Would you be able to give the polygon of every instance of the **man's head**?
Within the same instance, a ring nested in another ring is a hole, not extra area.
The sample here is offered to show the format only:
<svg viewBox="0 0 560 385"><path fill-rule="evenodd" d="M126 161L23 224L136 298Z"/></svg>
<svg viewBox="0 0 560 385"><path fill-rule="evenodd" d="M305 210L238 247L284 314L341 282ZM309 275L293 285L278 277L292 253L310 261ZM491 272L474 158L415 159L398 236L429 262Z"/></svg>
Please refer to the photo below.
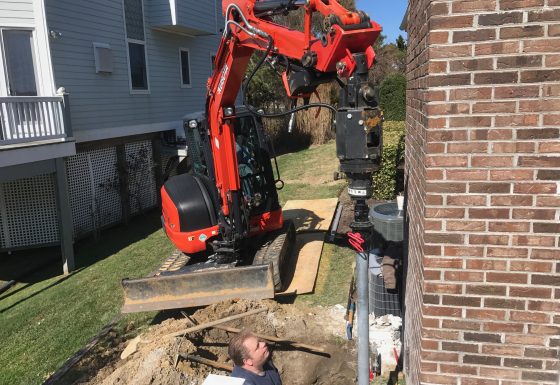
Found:
<svg viewBox="0 0 560 385"><path fill-rule="evenodd" d="M243 331L234 336L230 342L228 352L230 357L236 365L250 370L254 369L258 371L262 370L263 365L268 359L270 354L266 343L251 332L244 329Z"/></svg>

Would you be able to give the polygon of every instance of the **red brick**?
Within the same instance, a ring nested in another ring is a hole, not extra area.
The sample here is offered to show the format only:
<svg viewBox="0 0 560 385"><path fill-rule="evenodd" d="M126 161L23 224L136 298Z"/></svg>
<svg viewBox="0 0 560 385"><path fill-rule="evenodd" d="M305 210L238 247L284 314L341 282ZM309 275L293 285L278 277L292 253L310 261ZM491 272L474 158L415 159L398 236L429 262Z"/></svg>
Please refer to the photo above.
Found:
<svg viewBox="0 0 560 385"><path fill-rule="evenodd" d="M509 209L495 208L491 209L473 208L469 208L468 211L469 218L474 219L508 219L510 215L509 213Z"/></svg>
<svg viewBox="0 0 560 385"><path fill-rule="evenodd" d="M477 87L475 88L467 88L453 89L449 91L449 100L471 100L490 99L492 95L492 88L488 87ZM476 119L473 124L468 124L465 126L471 125L480 126L480 121L489 122L484 126L489 126L490 117L484 116L477 117L470 116L461 118L465 119ZM458 61L452 61L452 63L462 63L470 60L460 60ZM461 119L459 118L453 118L456 119Z"/></svg>
<svg viewBox="0 0 560 385"><path fill-rule="evenodd" d="M495 119L495 127L509 127L530 126L534 126L538 124L538 119L539 119L538 115L522 114L524 115L515 115L497 116Z"/></svg>
<svg viewBox="0 0 560 385"><path fill-rule="evenodd" d="M534 259L544 259L549 260L547 259L556 260L560 260L560 249L551 250L541 249L533 249L531 254L531 258Z"/></svg>
<svg viewBox="0 0 560 385"><path fill-rule="evenodd" d="M545 58L545 67L548 68L556 67L560 66L560 55L546 55Z"/></svg>
<svg viewBox="0 0 560 385"><path fill-rule="evenodd" d="M443 87L448 86L467 85L471 84L471 74L455 74L451 75L429 76L428 81L428 85L431 87Z"/></svg>
<svg viewBox="0 0 560 385"><path fill-rule="evenodd" d="M429 47L429 53L431 60L444 59L466 57L470 57L472 52L472 45L468 44L466 45L451 45L453 46L445 45L437 45Z"/></svg>
<svg viewBox="0 0 560 385"><path fill-rule="evenodd" d="M528 20L529 22L542 21L556 21L560 19L560 9L555 9L551 10L541 10L533 11L529 12Z"/></svg>
<svg viewBox="0 0 560 385"><path fill-rule="evenodd" d="M455 385L459 382L457 377L446 376L435 374L421 373L420 376L420 380L424 383L436 384L447 385Z"/></svg>
<svg viewBox="0 0 560 385"><path fill-rule="evenodd" d="M426 179L429 180L439 180L444 179L444 175L443 170L439 170L429 169L430 170L426 170ZM435 144L437 143L435 143L430 143L427 145ZM443 143L438 143L439 144L444 145Z"/></svg>
<svg viewBox="0 0 560 385"><path fill-rule="evenodd" d="M507 262L502 260L475 259L470 259L472 260L467 260L466 264L466 268L470 270L502 270L500 271L506 270L507 266Z"/></svg>
<svg viewBox="0 0 560 385"><path fill-rule="evenodd" d="M513 206L517 207L522 206L532 206L533 198L532 196L519 195L519 196L508 195L504 196L491 196L491 206Z"/></svg>
<svg viewBox="0 0 560 385"><path fill-rule="evenodd" d="M496 320L501 321L505 320L506 312L502 310L478 309L466 309L466 318L472 319L485 320Z"/></svg>
<svg viewBox="0 0 560 385"><path fill-rule="evenodd" d="M483 181L488 179L489 172L486 170L456 170L450 169L446 171L446 180L471 181Z"/></svg>
<svg viewBox="0 0 560 385"><path fill-rule="evenodd" d="M426 281L440 281L441 279L441 271L439 270L428 270L424 269L423 273L425 282Z"/></svg>
<svg viewBox="0 0 560 385"><path fill-rule="evenodd" d="M488 332L511 333L522 333L524 329L524 325L519 323L490 322L487 321L483 323L483 331Z"/></svg>
<svg viewBox="0 0 560 385"><path fill-rule="evenodd" d="M533 223L533 232L536 233L560 233L560 223Z"/></svg>
<svg viewBox="0 0 560 385"><path fill-rule="evenodd" d="M462 312L462 308L449 307L439 306L428 305L424 305L423 313L427 316L448 317L461 317Z"/></svg>
<svg viewBox="0 0 560 385"><path fill-rule="evenodd" d="M459 374L476 375L477 373L477 368L472 366L457 365L445 364L441 364L440 367L440 371L441 373L452 374Z"/></svg>
<svg viewBox="0 0 560 385"><path fill-rule="evenodd" d="M466 352L471 353L479 353L479 345L477 344L471 344L455 342L445 342L445 341L441 343L442 347L441 350L446 351Z"/></svg>
<svg viewBox="0 0 560 385"><path fill-rule="evenodd" d="M534 336L528 335L524 334L526 335L506 335L505 339L505 343L511 344L530 345L534 345L538 346L540 345L544 345L545 342L545 338L540 336Z"/></svg>
<svg viewBox="0 0 560 385"><path fill-rule="evenodd" d="M538 325L532 324L530 325L529 326L529 332L530 334L543 335L549 335L556 336L560 335L560 326L556 326Z"/></svg>
<svg viewBox="0 0 560 385"><path fill-rule="evenodd" d="M512 219L527 219L548 220L554 220L555 218L556 210L552 209L513 209L512 214Z"/></svg>
<svg viewBox="0 0 560 385"><path fill-rule="evenodd" d="M449 42L449 37L450 33L447 31L430 31L428 35L428 42L430 45L445 44Z"/></svg>
<svg viewBox="0 0 560 385"><path fill-rule="evenodd" d="M552 143L539 143L539 147L538 148L540 153L556 153L560 152L560 143L558 142L554 142Z"/></svg>
<svg viewBox="0 0 560 385"><path fill-rule="evenodd" d="M464 153L486 153L488 149L488 143L480 142L476 143L470 142L466 142L464 143L449 143L447 148L449 153L455 153L453 154Z"/></svg>
<svg viewBox="0 0 560 385"><path fill-rule="evenodd" d="M550 316L546 314L542 313L533 312L515 311L510 312L510 320L515 321L527 322L536 323L546 323L550 322Z"/></svg>
<svg viewBox="0 0 560 385"><path fill-rule="evenodd" d="M530 300L528 303L528 310L535 311L556 312L560 312L560 302L558 301L542 301Z"/></svg>
<svg viewBox="0 0 560 385"><path fill-rule="evenodd" d="M459 269L463 267L463 260L458 258L424 258L424 266L430 268L444 268Z"/></svg>
<svg viewBox="0 0 560 385"><path fill-rule="evenodd" d="M487 342L500 343L501 341L501 336L498 334L476 333L465 332L464 335L464 340L466 341L470 341Z"/></svg>
<svg viewBox="0 0 560 385"><path fill-rule="evenodd" d="M547 97L551 97L560 96L560 84L548 84L543 86L543 96ZM560 27L560 23L558 26Z"/></svg>
<svg viewBox="0 0 560 385"><path fill-rule="evenodd" d="M494 355L507 356L523 356L523 348L518 346L496 345L484 345L482 348L482 353Z"/></svg>
<svg viewBox="0 0 560 385"><path fill-rule="evenodd" d="M548 52L553 53L557 53L560 48L560 39L555 39L547 38L549 39L544 39L530 40L524 41L523 52L528 53L546 53Z"/></svg>
<svg viewBox="0 0 560 385"><path fill-rule="evenodd" d="M444 16L440 17L435 17L430 19L429 26L429 31L433 30L444 29L442 30L455 29L469 27L473 26L473 16Z"/></svg>
<svg viewBox="0 0 560 385"><path fill-rule="evenodd" d="M500 10L507 10L524 9L532 7L540 7L544 6L544 0L500 0Z"/></svg>
<svg viewBox="0 0 560 385"><path fill-rule="evenodd" d="M428 69L429 73L433 74L436 73L446 73L447 71L447 62L445 61L431 61L428 65ZM430 99L428 99L432 101L434 100Z"/></svg>
<svg viewBox="0 0 560 385"><path fill-rule="evenodd" d="M486 275L486 282L511 283L524 284L528 283L528 275L523 273L500 273L488 272Z"/></svg>
<svg viewBox="0 0 560 385"><path fill-rule="evenodd" d="M558 75L558 70L527 70L521 72L521 82L526 83L534 83L545 82L556 81L560 80L560 75ZM543 111L555 111L548 108ZM522 111L522 104L524 103L520 103L520 111ZM523 110L526 110L524 106Z"/></svg>
<svg viewBox="0 0 560 385"><path fill-rule="evenodd" d="M475 235L471 234L469 237L469 244L478 245L507 245L509 242L509 235L490 235L486 234L482 235Z"/></svg>
<svg viewBox="0 0 560 385"><path fill-rule="evenodd" d="M541 383L547 382L550 383L554 383L552 382L558 381L558 373L547 373L539 371L539 372L528 371L524 371L523 373L522 371L522 379L524 380L535 381L542 381Z"/></svg>
<svg viewBox="0 0 560 385"><path fill-rule="evenodd" d="M478 231L486 231L486 222L480 221L447 221L446 226L446 231L465 231L469 232Z"/></svg>
<svg viewBox="0 0 560 385"><path fill-rule="evenodd" d="M432 208L428 207L425 211L426 218L464 218L465 210L461 208Z"/></svg>
<svg viewBox="0 0 560 385"><path fill-rule="evenodd" d="M488 194L505 193L509 193L511 189L511 185L508 183L495 183L489 182L491 183L469 183L469 193L484 193Z"/></svg>
<svg viewBox="0 0 560 385"><path fill-rule="evenodd" d="M520 368L535 369L541 369L542 367L542 361L538 360L519 359L513 358L505 358L504 361L503 366L508 367Z"/></svg>
<svg viewBox="0 0 560 385"><path fill-rule="evenodd" d="M480 0L463 0L461 1L452 1L452 13L464 13L482 11L491 11L496 9L496 0L486 0L488 1Z"/></svg>
<svg viewBox="0 0 560 385"><path fill-rule="evenodd" d="M466 290L466 294L490 295L495 296L506 296L507 286L487 285L467 285Z"/></svg>
<svg viewBox="0 0 560 385"><path fill-rule="evenodd" d="M481 129L475 130L471 133L471 140L508 140L513 138L513 134L511 129L489 129L487 130Z"/></svg>
<svg viewBox="0 0 560 385"><path fill-rule="evenodd" d="M548 111L555 112L560 109L560 99L547 99L543 100L521 100L519 103L519 111L522 112L531 112L529 113L539 112L543 111L544 112ZM556 71L557 73L560 71Z"/></svg>
<svg viewBox="0 0 560 385"><path fill-rule="evenodd" d="M510 296L514 298L518 297L521 298L536 298L540 299L545 298L551 298L552 289L548 288L530 287L513 287L513 285L510 289ZM467 291L468 294L468 288Z"/></svg>
<svg viewBox="0 0 560 385"><path fill-rule="evenodd" d="M480 323L472 320L467 321L459 320L455 320L443 319L442 322L442 328L444 329L461 330L472 330L476 331L480 330Z"/></svg>
<svg viewBox="0 0 560 385"><path fill-rule="evenodd" d="M515 247L517 245L528 246L554 246L555 238L551 236L550 237L540 236L512 235L512 243Z"/></svg>
<svg viewBox="0 0 560 385"><path fill-rule="evenodd" d="M552 263L548 262L523 261L522 261L510 261L510 269L513 271L539 272L547 273L548 272L552 272L552 267L553 267Z"/></svg>
<svg viewBox="0 0 560 385"><path fill-rule="evenodd" d="M449 117L449 124L451 128L460 127L491 127L491 118L488 116L463 116L459 117Z"/></svg>
<svg viewBox="0 0 560 385"><path fill-rule="evenodd" d="M490 308L509 309L524 310L526 301L524 300L518 300L502 298L485 298L484 303L484 308Z"/></svg>
<svg viewBox="0 0 560 385"><path fill-rule="evenodd" d="M516 27L506 27L500 28L499 38L500 40L509 39L515 39L535 37L544 37L544 26L538 25L530 25L532 26ZM501 69L502 67L497 66Z"/></svg>
<svg viewBox="0 0 560 385"><path fill-rule="evenodd" d="M465 103L449 103L447 102L445 103L430 104L426 106L426 113L429 115L444 115L459 114L463 114L468 113L470 108L469 104Z"/></svg>
<svg viewBox="0 0 560 385"><path fill-rule="evenodd" d="M493 29L479 29L481 28L473 30L467 31L463 30L459 31L454 31L453 36L452 43L457 44L455 43L475 42L493 40L496 38L496 31ZM476 68L471 70L477 70Z"/></svg>
<svg viewBox="0 0 560 385"><path fill-rule="evenodd" d="M528 254L528 250L524 248L523 249L515 248L506 248L492 247L488 247L487 252L487 257L506 258L527 258Z"/></svg>
<svg viewBox="0 0 560 385"><path fill-rule="evenodd" d="M548 36L552 37L556 37L560 36L560 25L549 25L548 30Z"/></svg>
<svg viewBox="0 0 560 385"><path fill-rule="evenodd" d="M428 329L424 328L422 331L422 335L424 338L428 338L440 340L451 340L453 341L458 339L459 337L459 333L457 332L445 330L437 329Z"/></svg>
<svg viewBox="0 0 560 385"><path fill-rule="evenodd" d="M431 318L422 316L422 325L424 329L422 330L426 330L426 328L438 328L439 330L439 326L440 322L438 318Z"/></svg>
<svg viewBox="0 0 560 385"><path fill-rule="evenodd" d="M428 361L445 362L458 362L459 360L459 355L456 353L434 352L431 352L429 351L422 354L423 361L424 360Z"/></svg>
<svg viewBox="0 0 560 385"><path fill-rule="evenodd" d="M437 372L438 365L437 363L421 362L420 366L422 372Z"/></svg>
<svg viewBox="0 0 560 385"><path fill-rule="evenodd" d="M452 281L475 282L482 282L484 278L484 274L480 272L462 271L445 271L444 276L445 280Z"/></svg>
<svg viewBox="0 0 560 385"><path fill-rule="evenodd" d="M494 90L494 94L495 98L499 99L522 98L534 98L539 97L539 86L518 86L516 87L498 87Z"/></svg>
<svg viewBox="0 0 560 385"><path fill-rule="evenodd" d="M511 369L504 369L492 368L480 367L480 376L485 377L505 379L518 379L519 375L519 371Z"/></svg>
<svg viewBox="0 0 560 385"><path fill-rule="evenodd" d="M531 277L531 284L538 285L556 286L560 286L560 275L554 275L550 274L546 275L534 274Z"/></svg>
<svg viewBox="0 0 560 385"><path fill-rule="evenodd" d="M516 143L508 142L498 142L496 143L492 143L491 149L491 153L497 154L504 153L535 153L535 142L514 142Z"/></svg>
<svg viewBox="0 0 560 385"><path fill-rule="evenodd" d="M557 190L557 185L553 183L515 183L513 192L521 194L555 194Z"/></svg>
<svg viewBox="0 0 560 385"><path fill-rule="evenodd" d="M424 294L423 297L422 302L425 304L432 304L439 305L440 303L440 298L438 295L434 295ZM423 348L425 348L424 345Z"/></svg>
<svg viewBox="0 0 560 385"><path fill-rule="evenodd" d="M466 167L468 163L468 156L455 156L446 155L442 156L426 156L426 166L431 167Z"/></svg>
<svg viewBox="0 0 560 385"><path fill-rule="evenodd" d="M458 284L429 283L425 283L424 286L426 293L449 294L462 294L462 285Z"/></svg>
<svg viewBox="0 0 560 385"><path fill-rule="evenodd" d="M427 134L427 140L431 142L463 141L468 139L466 130L449 130L443 131L429 131Z"/></svg>
<svg viewBox="0 0 560 385"><path fill-rule="evenodd" d="M445 128L446 124L446 118L438 118L428 117L427 126L427 128L432 129L436 129ZM430 134L427 135L430 136Z"/></svg>
<svg viewBox="0 0 560 385"><path fill-rule="evenodd" d="M560 114L554 114L552 115L544 115L544 124L547 125L555 125L560 124Z"/></svg>
<svg viewBox="0 0 560 385"><path fill-rule="evenodd" d="M484 26L491 26L502 25L507 24L518 23L522 22L523 16L522 12L507 12L509 13L504 13L486 14L480 15L478 21L479 25Z"/></svg>
<svg viewBox="0 0 560 385"><path fill-rule="evenodd" d="M522 167L546 167L551 168L560 167L560 156L520 156L518 161L518 165Z"/></svg>
<svg viewBox="0 0 560 385"><path fill-rule="evenodd" d="M560 130L557 128L538 128L534 129L517 129L517 139L524 140L529 140L550 139L556 139L560 137Z"/></svg>
<svg viewBox="0 0 560 385"><path fill-rule="evenodd" d="M445 243L456 244L462 244L464 236L463 234L447 234L429 233L424 236L424 240L426 243L447 244Z"/></svg>
<svg viewBox="0 0 560 385"><path fill-rule="evenodd" d="M424 244L423 248L425 255L427 255L440 256L442 247L439 245L428 245Z"/></svg>
<svg viewBox="0 0 560 385"><path fill-rule="evenodd" d="M487 379L475 378L462 378L461 381L461 385L498 385L500 381L496 380Z"/></svg>
<svg viewBox="0 0 560 385"><path fill-rule="evenodd" d="M426 192L431 193L437 193L441 194L450 193L454 194L457 193L466 193L466 184L462 183L451 183L443 182L439 183L431 182L426 184Z"/></svg>
<svg viewBox="0 0 560 385"><path fill-rule="evenodd" d="M444 246L444 256L454 256L475 257L482 257L484 252L484 247L462 246Z"/></svg>
<svg viewBox="0 0 560 385"><path fill-rule="evenodd" d="M424 230L429 231L437 231L442 230L442 221L432 221L426 220L424 224Z"/></svg>
<svg viewBox="0 0 560 385"><path fill-rule="evenodd" d="M460 306L467 307L480 307L481 303L481 299L477 297L454 296L442 296L442 305Z"/></svg>
<svg viewBox="0 0 560 385"><path fill-rule="evenodd" d="M518 180L525 181L529 180L533 180L534 176L534 170L521 170L518 169L514 170L490 170L490 180L495 181L503 181L510 180L514 181Z"/></svg>
<svg viewBox="0 0 560 385"><path fill-rule="evenodd" d="M442 195L432 194L428 194L426 197L426 205L443 205L443 197Z"/></svg>
<svg viewBox="0 0 560 385"><path fill-rule="evenodd" d="M447 196L447 206L486 206L486 196L476 195L468 196L470 195L459 195L455 196Z"/></svg>
<svg viewBox="0 0 560 385"><path fill-rule="evenodd" d="M499 72L493 71L495 72L477 73L474 74L474 84L495 84L518 83L518 72L511 72L505 71ZM459 84L466 84L464 83L456 83Z"/></svg>
<svg viewBox="0 0 560 385"><path fill-rule="evenodd" d="M529 232L530 228L530 224L521 222L490 222L489 225L489 231L492 232Z"/></svg>
<svg viewBox="0 0 560 385"><path fill-rule="evenodd" d="M472 113L514 113L516 110L516 102L497 102L478 102L473 104L472 109Z"/></svg>
<svg viewBox="0 0 560 385"><path fill-rule="evenodd" d="M466 353L463 357L463 363L466 364L487 365L494 366L499 366L501 358L500 357L478 356L467 354Z"/></svg>

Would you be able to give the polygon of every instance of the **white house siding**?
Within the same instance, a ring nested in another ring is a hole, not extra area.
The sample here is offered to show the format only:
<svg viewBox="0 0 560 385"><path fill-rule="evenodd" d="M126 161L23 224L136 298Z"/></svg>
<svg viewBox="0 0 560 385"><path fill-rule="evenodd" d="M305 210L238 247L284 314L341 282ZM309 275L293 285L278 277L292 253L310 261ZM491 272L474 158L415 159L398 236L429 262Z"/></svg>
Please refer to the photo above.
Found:
<svg viewBox="0 0 560 385"><path fill-rule="evenodd" d="M34 24L34 13L33 0L14 0L12 1L0 0L0 26L29 25Z"/></svg>
<svg viewBox="0 0 560 385"><path fill-rule="evenodd" d="M150 29L148 14L150 8L145 6L145 29L150 94L131 94L130 89L122 2L105 0L46 0L47 20L48 28L60 32L63 36L51 42L51 48L56 87L65 87L70 96L73 129L79 141L79 131L90 130L103 130L105 137L115 137L131 132L124 127L151 124L150 131L158 131L158 125L167 122L179 122L183 114L203 109L207 79L210 74L210 54L216 50L220 36L188 37ZM95 74L92 42L110 44L113 55L113 72L109 74ZM179 48L189 48L191 64L191 88L181 88L180 75ZM215 17L209 23L215 26Z"/></svg>
<svg viewBox="0 0 560 385"><path fill-rule="evenodd" d="M204 1L185 1L177 0L177 23L192 28L203 31L214 33L216 32L216 24L215 9L217 8L221 9L221 1L208 0Z"/></svg>

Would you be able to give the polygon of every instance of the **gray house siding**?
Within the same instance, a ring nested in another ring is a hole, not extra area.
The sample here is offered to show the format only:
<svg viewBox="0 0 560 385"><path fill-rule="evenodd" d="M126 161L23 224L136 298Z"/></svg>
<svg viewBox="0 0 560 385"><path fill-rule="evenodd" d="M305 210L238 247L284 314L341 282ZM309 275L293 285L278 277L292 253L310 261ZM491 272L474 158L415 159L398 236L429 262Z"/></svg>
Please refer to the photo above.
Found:
<svg viewBox="0 0 560 385"><path fill-rule="evenodd" d="M106 129L110 129L109 137L125 136L127 132L118 128L139 125L150 125L148 132L171 128L162 123L178 122L185 113L203 108L207 79L211 71L210 56L219 43L219 35L191 37L153 30L149 22L148 14L150 7L144 9L146 47L147 51L149 94L131 94L130 89L122 1L97 0L93 1L46 0L47 20L48 27L61 33L61 38L51 42L51 48L56 87L64 87L71 96L72 127L79 142L80 132ZM109 74L96 74L92 42L110 44L113 57L113 72ZM191 88L181 88L179 48L188 48L190 54ZM215 16L208 22L215 26Z"/></svg>
<svg viewBox="0 0 560 385"><path fill-rule="evenodd" d="M0 26L6 26L24 24L33 24L34 22L33 0L25 0L16 2L8 1L4 1L0 0Z"/></svg>

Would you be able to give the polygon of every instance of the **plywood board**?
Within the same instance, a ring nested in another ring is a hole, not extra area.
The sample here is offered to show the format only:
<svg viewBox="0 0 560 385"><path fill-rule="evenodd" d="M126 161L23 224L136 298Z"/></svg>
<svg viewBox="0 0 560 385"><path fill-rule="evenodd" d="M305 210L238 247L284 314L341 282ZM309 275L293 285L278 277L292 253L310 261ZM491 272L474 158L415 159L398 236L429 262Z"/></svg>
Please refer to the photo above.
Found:
<svg viewBox="0 0 560 385"><path fill-rule="evenodd" d="M287 289L281 293L277 293L277 295L289 295L311 293L313 292L316 280L323 246L326 234L330 227L338 201L337 197L330 199L304 200L292 200L287 202L283 208L284 218L293 220L297 231L296 242L286 273L285 281L290 282Z"/></svg>
<svg viewBox="0 0 560 385"><path fill-rule="evenodd" d="M291 200L287 201L283 208L283 215L285 219L291 219L294 223L297 231L323 230L328 231L332 221L338 200L337 198L330 198L328 199L304 200Z"/></svg>

